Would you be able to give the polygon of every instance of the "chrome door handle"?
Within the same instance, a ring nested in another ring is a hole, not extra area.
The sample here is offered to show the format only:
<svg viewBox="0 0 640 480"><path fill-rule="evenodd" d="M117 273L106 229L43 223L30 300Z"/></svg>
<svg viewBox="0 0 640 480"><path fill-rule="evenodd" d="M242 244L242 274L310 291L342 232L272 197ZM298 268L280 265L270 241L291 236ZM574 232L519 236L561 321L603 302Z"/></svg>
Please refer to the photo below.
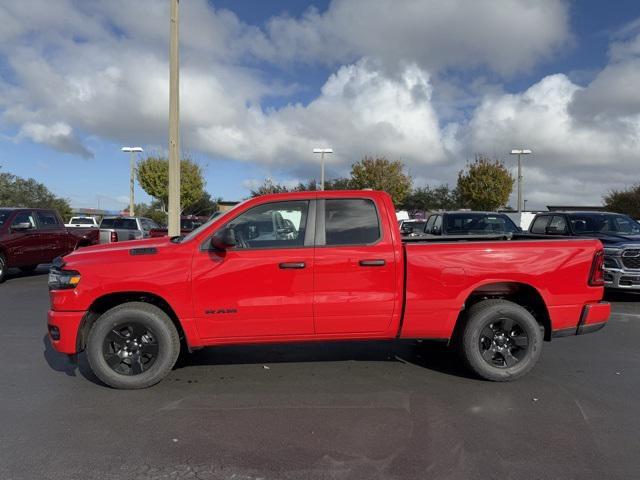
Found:
<svg viewBox="0 0 640 480"><path fill-rule="evenodd" d="M381 259L369 259L365 260L361 260L359 261L359 265L363 267L376 267L383 266L386 264L385 260Z"/></svg>

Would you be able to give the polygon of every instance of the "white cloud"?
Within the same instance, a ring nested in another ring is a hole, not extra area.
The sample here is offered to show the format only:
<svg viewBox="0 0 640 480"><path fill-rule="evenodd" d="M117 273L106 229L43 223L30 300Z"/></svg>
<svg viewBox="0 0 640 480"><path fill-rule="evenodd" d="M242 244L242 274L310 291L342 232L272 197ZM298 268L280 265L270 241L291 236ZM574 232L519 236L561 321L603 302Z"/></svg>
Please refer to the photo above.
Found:
<svg viewBox="0 0 640 480"><path fill-rule="evenodd" d="M522 93L486 96L474 113L466 133L465 143L470 149L504 157L510 149L521 147L533 149L534 154L525 158L526 180L528 187L527 198L533 198L538 207L549 200L565 203L578 203L577 198L594 205L600 203L602 195L612 188L622 188L635 179L636 165L639 153L640 117L627 117L627 129L605 129L600 122L584 123L573 117L570 111L574 101L589 90L572 83L565 75L559 74L546 77Z"/></svg>
<svg viewBox="0 0 640 480"><path fill-rule="evenodd" d="M318 162L311 154L312 148L325 145L333 146L335 154L327 158L328 163L349 164L368 152L402 159L413 165L424 165L442 162L446 157L437 118L430 104L431 88L428 75L415 65L407 65L398 78L388 78L369 61L363 60L355 64L342 67L323 86L320 96L308 105L291 105L275 111L265 111L256 107L250 108L233 123L218 122L198 128L198 148L219 156L272 164L288 165Z"/></svg>
<svg viewBox="0 0 640 480"><path fill-rule="evenodd" d="M73 130L67 123L59 122L49 125L31 122L26 122L19 131L17 139L28 138L37 143L45 144L56 150L67 153L75 154L85 158L93 158L93 153L85 147L82 144L73 134Z"/></svg>
<svg viewBox="0 0 640 480"><path fill-rule="evenodd" d="M449 67L465 69L486 66L504 75L527 69L570 41L567 5L563 0L449 0L445 2L438 0L334 0L324 14L311 7L300 19L284 16L274 17L267 25L265 36L253 35L253 50L256 55L277 62L317 62L330 65L353 61L364 56L382 59L386 64L395 66L398 60L412 61L431 72Z"/></svg>

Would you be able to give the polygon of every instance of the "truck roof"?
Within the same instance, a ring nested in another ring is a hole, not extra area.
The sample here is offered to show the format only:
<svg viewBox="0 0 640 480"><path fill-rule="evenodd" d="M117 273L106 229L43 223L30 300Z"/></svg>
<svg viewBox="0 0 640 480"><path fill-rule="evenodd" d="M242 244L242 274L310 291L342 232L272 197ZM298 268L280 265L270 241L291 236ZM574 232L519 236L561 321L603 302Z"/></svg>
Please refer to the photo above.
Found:
<svg viewBox="0 0 640 480"><path fill-rule="evenodd" d="M362 189L364 190L343 190L305 191L295 192L277 193L262 195L259 198L270 200L302 199L307 198L311 199L319 196L327 198L361 197L372 198L385 197L389 195L385 191Z"/></svg>

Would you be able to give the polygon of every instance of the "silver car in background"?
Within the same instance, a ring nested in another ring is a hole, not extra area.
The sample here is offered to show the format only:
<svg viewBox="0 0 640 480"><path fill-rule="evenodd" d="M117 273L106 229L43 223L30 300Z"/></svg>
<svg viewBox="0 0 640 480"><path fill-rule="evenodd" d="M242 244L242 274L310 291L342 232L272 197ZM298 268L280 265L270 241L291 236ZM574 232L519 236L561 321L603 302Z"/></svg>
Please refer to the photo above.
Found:
<svg viewBox="0 0 640 480"><path fill-rule="evenodd" d="M159 228L157 223L150 219L142 217L107 217L103 218L100 227L100 244L147 238L148 239L150 230L154 228Z"/></svg>

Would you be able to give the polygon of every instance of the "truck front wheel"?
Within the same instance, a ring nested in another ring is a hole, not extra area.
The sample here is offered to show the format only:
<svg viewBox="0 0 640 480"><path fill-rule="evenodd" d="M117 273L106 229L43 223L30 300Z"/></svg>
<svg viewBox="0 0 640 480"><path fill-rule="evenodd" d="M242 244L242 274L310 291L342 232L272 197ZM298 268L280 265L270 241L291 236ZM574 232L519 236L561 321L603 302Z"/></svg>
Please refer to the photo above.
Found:
<svg viewBox="0 0 640 480"><path fill-rule="evenodd" d="M102 315L94 324L89 333L86 346L87 357L92 370L101 381L112 387L122 389L137 389L149 387L161 381L171 370L177 359L180 348L180 341L175 327L166 313L156 306L141 302L131 302L114 307Z"/></svg>
<svg viewBox="0 0 640 480"><path fill-rule="evenodd" d="M507 381L514 380L528 373L535 365L540 357L543 338L542 330L533 316L523 307L507 300L496 299L480 301L469 309L460 347L463 358L472 371L482 378L493 381Z"/></svg>

